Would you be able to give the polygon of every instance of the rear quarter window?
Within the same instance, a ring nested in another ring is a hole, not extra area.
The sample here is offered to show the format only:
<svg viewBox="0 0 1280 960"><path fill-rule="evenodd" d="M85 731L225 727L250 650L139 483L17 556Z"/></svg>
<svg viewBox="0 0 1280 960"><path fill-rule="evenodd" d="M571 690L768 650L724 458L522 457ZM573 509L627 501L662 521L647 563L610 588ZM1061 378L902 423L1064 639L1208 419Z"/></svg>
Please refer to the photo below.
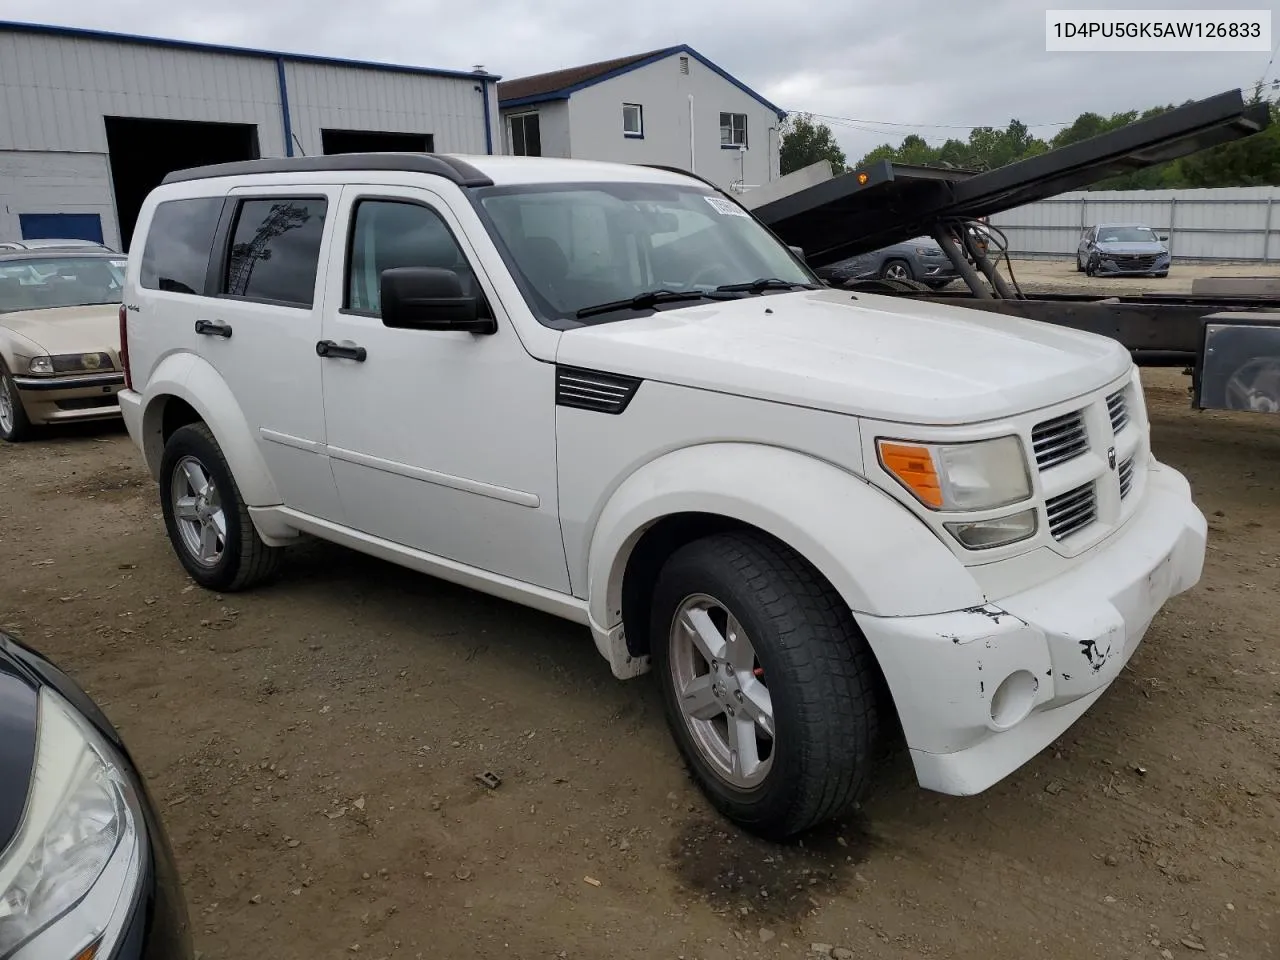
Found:
<svg viewBox="0 0 1280 960"><path fill-rule="evenodd" d="M209 262L219 218L224 202L221 196L164 201L157 205L147 233L140 269L140 283L142 288L194 295L204 295Z"/></svg>

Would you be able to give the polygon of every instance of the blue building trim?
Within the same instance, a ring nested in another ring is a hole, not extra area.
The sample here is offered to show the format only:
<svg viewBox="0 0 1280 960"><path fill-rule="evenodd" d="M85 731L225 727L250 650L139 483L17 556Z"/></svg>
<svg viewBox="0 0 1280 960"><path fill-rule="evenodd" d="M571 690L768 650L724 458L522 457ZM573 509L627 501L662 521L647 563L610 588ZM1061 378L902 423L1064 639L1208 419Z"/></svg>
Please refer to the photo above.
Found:
<svg viewBox="0 0 1280 960"><path fill-rule="evenodd" d="M292 157L294 153L293 135L288 95L285 61L282 57L277 57L276 61L279 95L282 115L283 129L283 134L285 142L285 157Z"/></svg>
<svg viewBox="0 0 1280 960"><path fill-rule="evenodd" d="M294 53L264 49L232 46L149 36L25 22L0 20L0 30L64 37L116 42L228 55L259 57L292 62L394 72L446 78L474 80L478 78L494 82L501 79L500 75L405 65Z"/></svg>
<svg viewBox="0 0 1280 960"><path fill-rule="evenodd" d="M493 144L490 105L488 95L488 81L482 80L479 89L482 95L483 101L483 114L485 130L485 136L486 152L489 156L493 154Z"/></svg>
<svg viewBox="0 0 1280 960"><path fill-rule="evenodd" d="M559 100L567 100L571 94L679 54L688 55L761 104L775 113L779 120L786 120L787 112L771 102L689 46L679 45L662 50L642 59L573 85L542 94L500 101L499 106L504 109Z"/></svg>

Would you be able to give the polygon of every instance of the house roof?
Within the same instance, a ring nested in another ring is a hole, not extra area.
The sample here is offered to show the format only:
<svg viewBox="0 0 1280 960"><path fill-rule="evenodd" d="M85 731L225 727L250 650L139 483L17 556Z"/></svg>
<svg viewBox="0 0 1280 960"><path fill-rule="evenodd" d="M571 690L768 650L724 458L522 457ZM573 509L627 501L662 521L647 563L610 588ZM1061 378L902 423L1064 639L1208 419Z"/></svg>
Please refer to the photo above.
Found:
<svg viewBox="0 0 1280 960"><path fill-rule="evenodd" d="M7 31L107 41L231 55L260 57L283 61L364 69L491 82L501 78L497 75L482 71L465 71L342 58L174 39L30 22L0 20L0 32Z"/></svg>
<svg viewBox="0 0 1280 960"><path fill-rule="evenodd" d="M687 45L678 45L651 51L501 82L497 87L500 108L509 108L557 100L566 100L573 93L677 54L684 54L694 59L771 110L782 120L787 113Z"/></svg>

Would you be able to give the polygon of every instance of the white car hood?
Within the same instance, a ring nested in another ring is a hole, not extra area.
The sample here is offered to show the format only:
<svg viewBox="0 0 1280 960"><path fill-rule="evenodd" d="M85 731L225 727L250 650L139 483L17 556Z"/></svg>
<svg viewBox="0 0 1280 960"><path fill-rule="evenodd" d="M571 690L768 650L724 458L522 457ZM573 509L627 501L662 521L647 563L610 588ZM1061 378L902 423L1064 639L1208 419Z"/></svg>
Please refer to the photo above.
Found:
<svg viewBox="0 0 1280 960"><path fill-rule="evenodd" d="M1132 368L1129 353L1115 340L1065 328L974 309L829 289L711 302L566 331L560 340L557 362L681 385L896 422L937 425L970 423L1026 412L1092 391L1126 374Z"/></svg>

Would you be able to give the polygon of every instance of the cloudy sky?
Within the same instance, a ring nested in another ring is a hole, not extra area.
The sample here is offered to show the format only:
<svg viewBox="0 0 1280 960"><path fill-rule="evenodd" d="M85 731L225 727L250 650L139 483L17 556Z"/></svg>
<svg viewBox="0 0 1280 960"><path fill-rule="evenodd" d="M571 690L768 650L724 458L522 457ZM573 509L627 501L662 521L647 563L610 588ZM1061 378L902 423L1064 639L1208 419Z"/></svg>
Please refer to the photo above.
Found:
<svg viewBox="0 0 1280 960"><path fill-rule="evenodd" d="M1002 126L1016 116L1045 138L1086 110L1107 113L1200 97L1253 83L1268 70L1268 53L1046 53L1044 10L1121 7L1115 0L949 0L810 0L802 6L770 0L653 0L628 4L591 0L474 0L469 4L427 0L0 0L0 18L408 64L468 69L480 63L506 79L686 42L784 109L825 115L853 163L873 146L915 132L934 142L967 135L966 126ZM1280 0L1208 0L1154 4L1133 0L1126 9L1270 9L1280 41ZM1280 57L1267 78L1280 72Z"/></svg>

